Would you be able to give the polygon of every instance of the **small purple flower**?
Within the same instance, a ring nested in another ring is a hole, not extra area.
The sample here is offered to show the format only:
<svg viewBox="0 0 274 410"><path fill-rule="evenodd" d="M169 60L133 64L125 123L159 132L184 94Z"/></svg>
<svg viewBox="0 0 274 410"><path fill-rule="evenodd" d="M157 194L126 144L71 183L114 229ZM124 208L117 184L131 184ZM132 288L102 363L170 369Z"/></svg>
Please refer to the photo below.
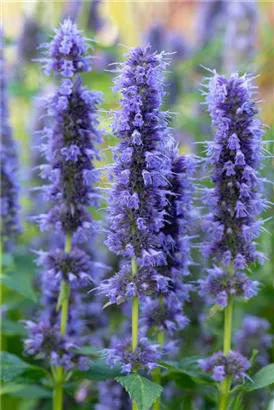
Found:
<svg viewBox="0 0 274 410"><path fill-rule="evenodd" d="M244 378L248 377L246 372L251 366L249 361L243 356L239 352L232 351L227 355L220 351L211 356L210 358L201 360L199 362L201 369L205 372L212 373L213 379L219 382L224 380L227 376L231 376L234 381L237 381Z"/></svg>
<svg viewBox="0 0 274 410"><path fill-rule="evenodd" d="M46 75L50 75L51 71L52 71L65 77L71 77L76 73L91 70L90 59L86 56L89 48L86 43L86 39L81 35L81 31L78 30L76 24L69 19L66 19L55 32L55 35L51 43L46 43L41 45L44 50L45 57L38 61L41 61L43 70Z"/></svg>
<svg viewBox="0 0 274 410"><path fill-rule="evenodd" d="M259 281L253 281L245 274L241 272L237 272L232 275L228 270L216 266L212 269L207 269L208 275L203 279L198 280L198 288L200 296L211 296L216 304L224 308L227 306L229 296L233 296L238 298L242 298L245 300L247 300L254 296L258 293Z"/></svg>
<svg viewBox="0 0 274 410"><path fill-rule="evenodd" d="M38 266L42 266L48 271L48 275L54 280L54 278L59 279L63 279L71 283L72 287L79 287L87 285L91 279L91 273L93 269L91 262L87 254L83 251L77 248L73 248L68 254L61 249L56 249L49 252L40 252L40 256L37 261Z"/></svg>
<svg viewBox="0 0 274 410"><path fill-rule="evenodd" d="M122 372L128 374L134 371L145 370L148 374L158 366L157 362L161 358L162 354L159 348L159 345L154 345L150 343L147 338L140 338L138 345L133 353L132 351L131 340L129 337L122 342L116 345L115 348L105 350L107 364L113 367L120 364Z"/></svg>
<svg viewBox="0 0 274 410"><path fill-rule="evenodd" d="M175 294L170 293L170 296L163 298L162 304L159 300L154 300L150 298L146 298L142 305L142 316L140 324L142 325L144 332L153 329L158 333L159 332L165 331L172 336L177 331L184 329L188 325L189 321L183 312L183 302L177 299Z"/></svg>
<svg viewBox="0 0 274 410"><path fill-rule="evenodd" d="M131 267L130 263L123 263L120 271L110 278L102 281L99 287L99 292L108 297L111 303L120 303L134 296L143 297L147 295L154 295L163 290L167 292L168 288L168 281L163 278L154 267L143 267L138 268L138 273L131 278Z"/></svg>

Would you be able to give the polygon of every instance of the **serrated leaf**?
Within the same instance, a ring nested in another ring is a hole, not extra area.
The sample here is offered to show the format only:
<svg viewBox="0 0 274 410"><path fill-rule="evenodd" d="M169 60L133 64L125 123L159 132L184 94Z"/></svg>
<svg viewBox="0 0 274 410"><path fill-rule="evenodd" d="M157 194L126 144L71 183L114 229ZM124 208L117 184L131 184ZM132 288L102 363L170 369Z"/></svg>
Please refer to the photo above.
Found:
<svg viewBox="0 0 274 410"><path fill-rule="evenodd" d="M24 383L29 382L36 381L47 376L47 372L43 369L37 366L33 366L19 358L19 357L7 352L0 352L1 370L1 380L6 383Z"/></svg>
<svg viewBox="0 0 274 410"><path fill-rule="evenodd" d="M264 367L257 372L252 379L253 383L251 382L245 385L244 389L248 391L251 391L259 389L264 388L273 384L274 384L274 364L271 364Z"/></svg>
<svg viewBox="0 0 274 410"><path fill-rule="evenodd" d="M138 410L149 410L153 404L161 394L162 390L163 390L161 386L137 374L133 374L128 376L118 377L116 379L125 389L128 393L132 401L136 403Z"/></svg>
<svg viewBox="0 0 274 410"><path fill-rule="evenodd" d="M82 378L85 379L97 381L102 381L115 378L116 377L121 375L119 368L110 368L110 367L106 365L105 361L102 359L97 359L95 360L90 360L90 367L88 371L76 371L75 370L74 375Z"/></svg>
<svg viewBox="0 0 274 410"><path fill-rule="evenodd" d="M35 302L37 301L37 297L32 287L31 281L30 277L29 277L25 275L17 275L13 273L9 273L8 275L3 275L1 278L1 282L10 289L14 290L16 292L22 296Z"/></svg>

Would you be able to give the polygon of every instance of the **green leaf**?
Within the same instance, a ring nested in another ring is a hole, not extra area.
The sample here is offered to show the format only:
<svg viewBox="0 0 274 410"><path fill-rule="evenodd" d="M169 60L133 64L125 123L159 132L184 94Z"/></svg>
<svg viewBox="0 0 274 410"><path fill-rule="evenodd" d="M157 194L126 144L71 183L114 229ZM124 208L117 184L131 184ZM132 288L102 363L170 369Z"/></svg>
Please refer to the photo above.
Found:
<svg viewBox="0 0 274 410"><path fill-rule="evenodd" d="M99 356L102 349L99 348L94 346L84 346L80 348L78 348L74 351L83 355L98 357Z"/></svg>
<svg viewBox="0 0 274 410"><path fill-rule="evenodd" d="M92 380L97 381L102 381L115 378L116 377L121 375L119 368L110 368L110 367L106 365L105 361L102 359L97 359L95 360L90 360L90 368L89 370L84 372L79 371L75 371L74 374L76 377L80 377L84 379Z"/></svg>
<svg viewBox="0 0 274 410"><path fill-rule="evenodd" d="M271 364L264 367L257 372L252 379L254 383L250 382L244 386L244 390L251 391L267 387L268 386L274 384L274 364Z"/></svg>
<svg viewBox="0 0 274 410"><path fill-rule="evenodd" d="M161 386L137 374L133 374L128 376L118 377L116 379L125 389L129 394L131 400L135 402L138 410L149 410L153 404L161 394L162 390L163 390Z"/></svg>
<svg viewBox="0 0 274 410"><path fill-rule="evenodd" d="M15 322L8 319L3 319L2 324L2 333L8 336L12 336L17 335L24 336L26 335L26 331L24 327L21 323Z"/></svg>
<svg viewBox="0 0 274 410"><path fill-rule="evenodd" d="M173 380L176 384L179 387L184 390L195 390L197 386L196 384L190 376L186 374L181 371L176 370L172 370L167 372L162 376L162 379L163 383Z"/></svg>
<svg viewBox="0 0 274 410"><path fill-rule="evenodd" d="M214 380L208 375L202 372L198 362L201 357L195 356L187 357L179 362L161 362L162 365L168 369L171 373L171 375L177 378L177 374L178 372L185 375L189 376L195 383L200 384L215 384ZM190 382L185 378L185 382L190 386ZM169 373L166 373L167 378Z"/></svg>
<svg viewBox="0 0 274 410"><path fill-rule="evenodd" d="M9 253L3 253L2 258L2 264L3 268L7 268L13 265L14 264L14 260L12 255Z"/></svg>
<svg viewBox="0 0 274 410"><path fill-rule="evenodd" d="M35 302L37 301L37 297L32 287L30 275L19 275L12 273L7 274L9 275L3 275L1 279L2 283L9 288L13 290L25 298L29 299Z"/></svg>
<svg viewBox="0 0 274 410"><path fill-rule="evenodd" d="M22 360L18 357L7 352L1 352L1 362L2 368L1 379L5 382L11 382L15 380L22 374L30 367L30 365Z"/></svg>
<svg viewBox="0 0 274 410"><path fill-rule="evenodd" d="M30 386L31 385L19 384L16 385L12 384L7 384L9 385L2 386L1 393L1 395L6 394L10 396L23 398L28 399L32 398L30 399L46 398L51 397L51 393L50 390L48 390L38 385L33 384Z"/></svg>
<svg viewBox="0 0 274 410"><path fill-rule="evenodd" d="M243 395L240 391L240 393L238 393L232 401L231 405L231 409L234 410L244 410L243 403Z"/></svg>
<svg viewBox="0 0 274 410"><path fill-rule="evenodd" d="M33 366L14 355L7 352L0 352L1 370L1 381L8 383L24 383L29 382L36 381L47 376L49 374L45 370L37 366Z"/></svg>

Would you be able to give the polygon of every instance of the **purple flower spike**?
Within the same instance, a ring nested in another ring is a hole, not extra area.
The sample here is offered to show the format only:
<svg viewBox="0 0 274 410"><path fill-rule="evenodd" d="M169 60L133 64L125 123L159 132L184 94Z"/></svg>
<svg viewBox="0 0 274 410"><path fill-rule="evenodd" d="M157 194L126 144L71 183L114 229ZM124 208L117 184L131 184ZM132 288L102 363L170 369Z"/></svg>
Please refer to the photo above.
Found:
<svg viewBox="0 0 274 410"><path fill-rule="evenodd" d="M46 257L44 255L42 264L46 264L51 275L60 276L67 281L71 282L72 287L79 287L88 283L91 270L89 259L84 250L79 249L80 245L90 240L95 230L95 224L85 207L98 204L99 196L94 186L98 178L98 172L94 169L93 161L98 155L95 144L101 142L101 134L97 127L97 107L101 100L101 96L96 92L91 92L82 86L79 72L83 71L83 66L88 48L76 25L69 20L65 20L60 26L50 44L46 48L46 53L55 73L64 77L72 77L62 79L58 90L44 102L51 127L42 131L47 143L41 146L41 152L49 163L40 166L42 178L49 180L50 184L42 187L45 199L52 203L51 209L46 213L34 218L40 226L41 230L51 230L71 236L73 247L69 255L60 250L50 251ZM59 69L65 63L73 66L72 75L68 75Z"/></svg>
<svg viewBox="0 0 274 410"><path fill-rule="evenodd" d="M205 372L212 373L213 379L220 382L224 380L227 376L231 376L234 381L237 381L244 378L248 376L246 372L250 367L250 362L243 356L239 352L231 351L226 357L222 351L216 353L208 359L200 360L200 365L201 369Z"/></svg>
<svg viewBox="0 0 274 410"><path fill-rule="evenodd" d="M0 203L1 211L1 236L6 240L19 234L22 229L20 223L18 214L19 212L19 203L18 198L19 194L18 177L17 173L18 167L17 147L12 135L12 131L9 124L9 118L5 80L4 75L4 67L3 50L1 50L0 62L1 66L0 80L1 98L0 116L1 120L1 205Z"/></svg>
<svg viewBox="0 0 274 410"><path fill-rule="evenodd" d="M214 72L207 86L206 102L216 131L214 141L208 143L208 162L212 170L212 181L215 186L211 189L207 189L205 199L211 210L204 223L204 228L211 236L211 241L203 245L203 250L206 256L213 255L215 259L226 264L228 252L234 267L234 271L245 269L247 265L252 264L262 258L256 248L254 240L259 234L261 221L257 221L257 217L266 207L266 203L262 197L261 191L262 181L259 174L262 156L261 141L263 132L261 122L255 118L258 111L254 97L256 87L253 84L253 76L233 74L228 79Z"/></svg>
<svg viewBox="0 0 274 410"><path fill-rule="evenodd" d="M85 295L78 290L87 286L93 279L95 270L89 254L93 246L96 226L88 209L89 206L97 205L99 198L95 185L98 179L98 173L94 166L94 158L98 159L96 144L101 141L101 134L98 129L97 110L101 97L97 92L91 92L81 84L80 72L90 69L86 56L88 49L86 42L75 25L70 20L66 20L57 31L50 44L45 47L47 58L42 60L45 68L61 77L59 87L54 94L42 100L48 118L47 125L40 134L46 141L39 147L47 163L40 166L41 178L48 180L48 185L41 187L45 201L49 201L49 211L34 218L42 230L57 234L53 241L51 236L49 251L35 251L38 255L37 265L41 266L40 285L42 296L41 301L42 307L38 317L39 324L27 325L29 335L25 342L27 354L41 354L50 361L53 366L60 366L67 370L75 368L86 371L88 364L85 358L74 353L76 342L78 347L87 342L98 345L102 335L98 331L94 337L93 330L106 321L95 302L87 303ZM61 335L59 327L61 313L57 308L62 280L69 283L68 308L66 335ZM69 249L65 246L65 238L71 238ZM97 266L96 273L98 278L101 267ZM51 339L50 346L43 344ZM88 327L89 333L84 332Z"/></svg>
<svg viewBox="0 0 274 410"><path fill-rule="evenodd" d="M137 295L151 295L158 292L161 287L167 288L167 281L162 279L157 267L166 265L166 258L160 238L160 231L165 223L165 208L168 202L169 186L169 181L172 176L172 159L169 152L174 142L168 129L166 116L160 109L164 92L163 79L163 72L167 65L164 53L158 54L152 52L149 46L142 48L131 49L126 62L117 70L120 74L116 80L116 89L122 93L121 106L121 111L114 113L114 133L121 141L114 150L115 163L112 172L115 182L110 197L110 227L106 243L110 250L116 254L124 256L127 261L134 256L137 260L138 270L136 277L131 279L131 271L126 262L119 273L101 286L100 291L110 298L112 303Z"/></svg>

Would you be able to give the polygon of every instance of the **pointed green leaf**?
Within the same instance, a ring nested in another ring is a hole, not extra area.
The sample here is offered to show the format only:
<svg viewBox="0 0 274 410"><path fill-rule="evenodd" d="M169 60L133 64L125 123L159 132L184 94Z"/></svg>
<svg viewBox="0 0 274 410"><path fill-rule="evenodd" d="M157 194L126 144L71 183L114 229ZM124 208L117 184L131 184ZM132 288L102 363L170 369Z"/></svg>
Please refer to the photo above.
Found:
<svg viewBox="0 0 274 410"><path fill-rule="evenodd" d="M26 331L22 323L20 323L4 318L2 322L2 333L9 336L18 335L22 336L26 336Z"/></svg>
<svg viewBox="0 0 274 410"><path fill-rule="evenodd" d="M1 280L4 285L10 289L14 290L16 292L22 296L35 302L37 301L37 297L32 287L31 279L30 276L24 275L19 275L12 273L8 273L10 274L4 275L2 276Z"/></svg>
<svg viewBox="0 0 274 410"><path fill-rule="evenodd" d="M14 260L12 255L9 253L3 253L2 258L2 265L4 269L10 267L14 264Z"/></svg>
<svg viewBox="0 0 274 410"><path fill-rule="evenodd" d="M138 410L149 410L153 404L161 394L162 390L163 390L161 386L137 374L133 374L128 376L118 377L116 379L125 389L129 394L131 400L135 402Z"/></svg>
<svg viewBox="0 0 274 410"><path fill-rule="evenodd" d="M264 367L257 372L252 379L253 383L251 382L245 385L244 388L246 390L251 391L267 387L268 386L274 384L274 364L271 364Z"/></svg>
<svg viewBox="0 0 274 410"><path fill-rule="evenodd" d="M14 355L7 352L0 352L1 372L1 381L8 383L20 383L31 382L35 380L38 380L47 376L47 372L43 369L37 366L33 366Z"/></svg>
<svg viewBox="0 0 274 410"><path fill-rule="evenodd" d="M105 361L102 359L96 359L94 360L90 360L90 366L88 371L75 371L74 374L77 377L81 377L81 378L89 380L102 381L115 378L121 374L119 368L110 368L110 367L106 365Z"/></svg>

